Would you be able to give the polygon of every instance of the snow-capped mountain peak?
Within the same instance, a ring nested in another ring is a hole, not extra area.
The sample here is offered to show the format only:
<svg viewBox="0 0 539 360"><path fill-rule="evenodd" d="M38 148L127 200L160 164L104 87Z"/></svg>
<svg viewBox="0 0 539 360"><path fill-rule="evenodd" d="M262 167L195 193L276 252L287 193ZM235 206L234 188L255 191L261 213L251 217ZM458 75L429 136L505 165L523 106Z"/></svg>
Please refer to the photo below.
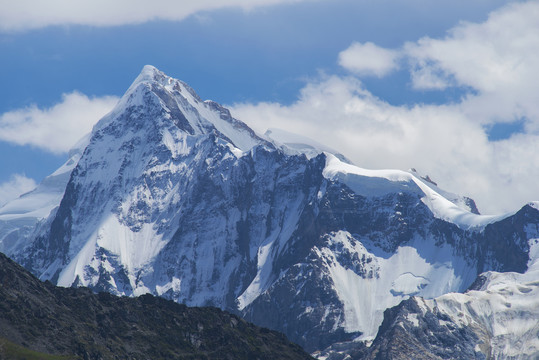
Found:
<svg viewBox="0 0 539 360"><path fill-rule="evenodd" d="M539 223L539 211L531 206L501 218L487 218L461 208L432 183L411 172L392 170L366 170L348 163L328 149L307 139L273 132L264 140L215 101L204 101L187 85L147 65L112 111L96 124L78 161L74 163L60 204L26 242L28 246L12 255L42 279L48 279L62 286L85 285L95 290L135 296L148 292L190 305L213 305L235 312L260 325L280 330L310 351L321 349L337 341L373 338L383 318L384 310L411 296L437 297L452 291L465 291L481 271L526 271L530 249L527 228Z"/></svg>
<svg viewBox="0 0 539 360"><path fill-rule="evenodd" d="M129 109L136 115L141 112L152 113L154 120L168 121L173 123L178 128L190 135L199 135L215 133L242 151L248 151L254 146L262 144L270 145L242 122L232 117L229 111L214 101L204 101L186 83L168 76L151 65L146 65L114 109L95 126L94 133L116 120Z"/></svg>

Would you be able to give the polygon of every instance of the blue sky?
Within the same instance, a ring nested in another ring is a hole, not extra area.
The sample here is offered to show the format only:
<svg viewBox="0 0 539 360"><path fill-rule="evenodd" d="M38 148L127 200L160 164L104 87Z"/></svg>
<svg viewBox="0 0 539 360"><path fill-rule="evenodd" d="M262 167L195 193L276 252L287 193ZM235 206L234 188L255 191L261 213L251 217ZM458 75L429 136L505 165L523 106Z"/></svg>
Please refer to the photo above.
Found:
<svg viewBox="0 0 539 360"><path fill-rule="evenodd" d="M188 82L201 96L230 106L236 116L261 132L272 126L303 133L344 153L357 164L368 168L415 168L435 179L443 188L474 197L486 212L512 211L528 201L539 200L534 178L539 174L536 125L539 121L534 81L539 73L536 60L539 17L534 18L538 3L514 1L341 0L288 1L284 0L156 1L117 2L114 8L105 1L79 1L81 9L64 0L50 1L42 10L33 0L0 1L0 203L31 187L66 161L68 150L120 97L146 63L154 65L167 74Z"/></svg>

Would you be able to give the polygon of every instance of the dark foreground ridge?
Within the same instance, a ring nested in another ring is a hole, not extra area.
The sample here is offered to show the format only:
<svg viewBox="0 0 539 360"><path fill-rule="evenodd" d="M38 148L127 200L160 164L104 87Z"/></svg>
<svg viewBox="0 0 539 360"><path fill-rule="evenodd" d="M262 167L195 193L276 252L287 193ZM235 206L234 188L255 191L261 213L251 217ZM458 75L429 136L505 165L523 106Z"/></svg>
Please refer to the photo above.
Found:
<svg viewBox="0 0 539 360"><path fill-rule="evenodd" d="M193 308L149 295L143 295L137 298L118 297L105 293L95 294L85 288L62 288L53 286L50 282L42 282L0 252L0 359L153 359L312 359L300 346L290 343L283 334L252 325L238 317L215 308Z"/></svg>

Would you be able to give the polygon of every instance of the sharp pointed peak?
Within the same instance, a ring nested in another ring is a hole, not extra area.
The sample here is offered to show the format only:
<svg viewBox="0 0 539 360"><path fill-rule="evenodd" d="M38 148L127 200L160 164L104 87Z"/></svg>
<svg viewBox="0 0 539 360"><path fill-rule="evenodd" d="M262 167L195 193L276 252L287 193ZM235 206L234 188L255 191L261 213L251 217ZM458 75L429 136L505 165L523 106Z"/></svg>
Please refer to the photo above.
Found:
<svg viewBox="0 0 539 360"><path fill-rule="evenodd" d="M171 78L155 67L151 65L145 65L142 69L140 73L137 77L133 83L133 84L137 84L142 82L151 81L159 81L161 80Z"/></svg>
<svg viewBox="0 0 539 360"><path fill-rule="evenodd" d="M245 124L239 120L233 118L229 110L214 101L203 101L195 91L186 83L167 75L152 65L145 65L140 73L112 111L94 126L93 133L105 128L109 124L115 122L123 124L126 118L120 115L132 108L140 108L136 111L160 112L160 108L164 109L164 113L169 114L163 118L172 119L178 127L190 134L209 134L215 130L225 139L239 149L246 151L259 144L269 144ZM151 121L157 121L156 116Z"/></svg>
<svg viewBox="0 0 539 360"><path fill-rule="evenodd" d="M140 83L149 83L158 84L161 86L169 86L181 91L180 88L184 88L196 101L203 102L203 101L195 91L188 84L183 81L170 76L165 73L154 66L150 65L145 65L140 73L131 85L130 89L137 87Z"/></svg>
<svg viewBox="0 0 539 360"><path fill-rule="evenodd" d="M154 66L149 64L145 64L147 65L144 65L142 70L141 73L150 72L150 73L154 72L158 72L161 71Z"/></svg>

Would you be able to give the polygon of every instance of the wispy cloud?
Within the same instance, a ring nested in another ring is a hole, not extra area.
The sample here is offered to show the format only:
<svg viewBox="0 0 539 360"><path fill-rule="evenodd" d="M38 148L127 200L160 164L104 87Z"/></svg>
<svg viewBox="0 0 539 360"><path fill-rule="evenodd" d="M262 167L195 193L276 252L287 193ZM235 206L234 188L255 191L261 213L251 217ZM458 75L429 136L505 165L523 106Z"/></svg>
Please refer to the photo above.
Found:
<svg viewBox="0 0 539 360"><path fill-rule="evenodd" d="M37 186L36 182L32 179L20 174L13 174L9 180L0 184L0 207L12 200L18 197L22 194L32 190Z"/></svg>
<svg viewBox="0 0 539 360"><path fill-rule="evenodd" d="M83 136L89 132L97 121L112 109L117 102L118 98L110 96L92 98L77 92L62 95L61 102L49 108L42 109L35 106L10 111L0 115L0 140L20 145L30 145L54 153L61 153L66 152Z"/></svg>
<svg viewBox="0 0 539 360"><path fill-rule="evenodd" d="M45 1L23 0L15 1L0 1L0 31L17 31L40 28L53 25L75 25L110 26L141 23L157 19L168 20L182 20L191 15L199 12L224 8L236 7L248 10L258 7L286 3L294 3L307 0L184 0L180 1L168 0L156 0L152 1L142 0L81 0L77 1L67 0L51 0Z"/></svg>
<svg viewBox="0 0 539 360"><path fill-rule="evenodd" d="M532 200L539 200L539 191L536 184L539 172L539 65L539 2L512 4L491 13L485 22L477 24L463 23L449 31L446 37L440 39L424 38L395 50L407 61L412 80L416 88L442 89L453 86L466 86L475 90L458 101L440 105L417 104L406 106L393 106L372 95L355 76L345 77L330 76L310 83L302 90L298 101L286 106L276 103L236 104L233 110L235 115L261 131L271 127L281 128L314 138L340 151L360 166L371 168L417 168L428 173L446 189L474 197L484 212L495 213L515 209ZM487 125L500 122L512 122L516 119L525 119L524 132L501 141L488 141ZM343 54L361 54L365 45L354 45L342 53L339 60L347 69L354 70L354 55L348 58L349 62L343 63ZM359 56L357 69L368 69ZM387 73L392 66L383 66L379 74ZM376 54L381 49L375 45L370 46Z"/></svg>

